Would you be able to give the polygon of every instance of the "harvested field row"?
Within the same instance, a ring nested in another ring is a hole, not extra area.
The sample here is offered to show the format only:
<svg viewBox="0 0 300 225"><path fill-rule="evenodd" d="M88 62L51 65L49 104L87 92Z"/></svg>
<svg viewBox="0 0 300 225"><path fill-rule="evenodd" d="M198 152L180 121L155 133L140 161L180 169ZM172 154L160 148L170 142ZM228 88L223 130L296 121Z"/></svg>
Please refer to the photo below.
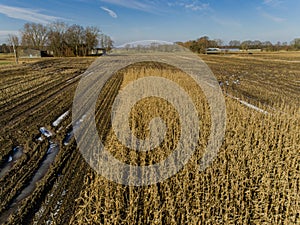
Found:
<svg viewBox="0 0 300 225"><path fill-rule="evenodd" d="M16 213L17 207L21 206L26 203L27 195L31 196L34 189L38 189L35 182L42 182L44 177L50 176L54 183L58 174L56 171L48 172L50 166L46 166L45 162L53 164L52 161L55 156L50 147L51 142L47 143L47 137L43 137L44 140L38 141L39 131L40 127L45 125L51 129L51 124L59 115L63 111L71 108L72 98L72 94L75 90L76 79L71 82L67 83L67 81L73 79L82 73L94 59L54 59L44 61L30 65L24 65L8 70L4 68L3 78L8 84L15 83L14 89L20 90L18 96L15 96L16 93L6 92L5 97L0 99L7 101L12 104L2 105L1 123L1 137L0 141L1 149L0 157L2 166L5 170L5 165L11 153L11 149L15 146L22 146L24 153L21 158L14 162L10 170L5 172L0 178L1 186L0 194L1 198L1 221L6 220L10 214ZM62 132L54 138L61 142L65 136L65 132ZM10 85L3 85L0 90L7 90L13 86ZM70 118L63 118L69 122L63 122L70 124ZM19 100L14 107L14 99ZM45 187L51 187L51 183L46 185ZM26 214L19 219L27 217ZM61 166L60 171L65 167ZM22 78L19 77L21 71ZM18 81L23 78L22 82ZM51 86L50 83L56 84ZM50 160L49 155L53 158ZM59 143L60 147L63 144Z"/></svg>
<svg viewBox="0 0 300 225"><path fill-rule="evenodd" d="M265 104L276 109L277 109L283 105L295 106L300 104L299 99L300 88L299 83L295 82L300 78L299 64L285 62L261 61L254 60L259 56L253 57L219 56L209 56L203 55L202 58L211 68L218 80L222 81L224 85L224 89L230 94L236 97L243 97L246 101L250 101L252 103L258 103Z"/></svg>

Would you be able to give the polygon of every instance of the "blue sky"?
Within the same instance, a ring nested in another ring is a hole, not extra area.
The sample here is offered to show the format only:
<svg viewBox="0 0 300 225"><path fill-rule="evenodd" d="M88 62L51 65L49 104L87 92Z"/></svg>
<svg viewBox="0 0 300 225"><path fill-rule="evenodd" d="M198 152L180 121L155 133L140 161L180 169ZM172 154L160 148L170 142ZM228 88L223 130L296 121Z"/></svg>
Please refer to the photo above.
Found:
<svg viewBox="0 0 300 225"><path fill-rule="evenodd" d="M300 0L192 0L140 0L36 0L0 0L0 43L6 42L8 33L16 33L22 28L24 23L29 22L48 23L52 21L63 21L69 24L78 24L84 26L98 26L102 32L111 36L115 42L115 46L128 42L144 40L184 41L198 38L205 35L213 39L222 39L225 43L231 40L256 40L278 42L291 41L295 38L300 36Z"/></svg>

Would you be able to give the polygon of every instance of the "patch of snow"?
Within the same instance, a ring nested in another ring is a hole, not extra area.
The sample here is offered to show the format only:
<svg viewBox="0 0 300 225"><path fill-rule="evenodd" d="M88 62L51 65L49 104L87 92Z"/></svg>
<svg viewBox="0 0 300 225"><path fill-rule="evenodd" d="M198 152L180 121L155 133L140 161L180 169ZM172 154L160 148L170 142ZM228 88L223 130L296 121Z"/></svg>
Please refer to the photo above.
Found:
<svg viewBox="0 0 300 225"><path fill-rule="evenodd" d="M74 135L74 130L78 129L78 128L80 125L84 120L86 116L87 115L83 115L78 121L76 121L74 126L72 130L66 134L66 135L63 141L63 143L66 147L68 145L71 139Z"/></svg>
<svg viewBox="0 0 300 225"><path fill-rule="evenodd" d="M44 139L40 136L40 137L36 139L41 142L44 141L42 140Z"/></svg>
<svg viewBox="0 0 300 225"><path fill-rule="evenodd" d="M232 82L235 83L233 84L239 85L240 83L239 79L236 80Z"/></svg>
<svg viewBox="0 0 300 225"><path fill-rule="evenodd" d="M268 114L268 112L260 108L249 103L242 100L239 100L239 102L246 106L255 110L262 113L267 114Z"/></svg>
<svg viewBox="0 0 300 225"><path fill-rule="evenodd" d="M69 113L69 110L67 111L58 117L52 124L55 128L56 127L66 118L64 117L67 117Z"/></svg>
<svg viewBox="0 0 300 225"><path fill-rule="evenodd" d="M74 81L75 80L79 79L80 76L80 75L73 78L66 81L66 83L70 83Z"/></svg>
<svg viewBox="0 0 300 225"><path fill-rule="evenodd" d="M65 196L67 192L67 190L63 190L62 195L63 196Z"/></svg>
<svg viewBox="0 0 300 225"><path fill-rule="evenodd" d="M7 162L9 163L10 162L13 160L13 157L10 155Z"/></svg>
<svg viewBox="0 0 300 225"><path fill-rule="evenodd" d="M64 139L63 143L66 147L68 145L71 139L74 135L73 131L72 131L68 133L67 133Z"/></svg>
<svg viewBox="0 0 300 225"><path fill-rule="evenodd" d="M93 74L94 74L94 72L90 72L86 75L84 76L87 77Z"/></svg>
<svg viewBox="0 0 300 225"><path fill-rule="evenodd" d="M241 100L240 99L235 97L228 94L227 95L227 96L238 101L242 104L250 108L262 113L267 114L268 114L268 112L260 108L245 101Z"/></svg>
<svg viewBox="0 0 300 225"><path fill-rule="evenodd" d="M51 137L52 135L52 133L44 127L42 127L41 126L40 131L43 135L47 137Z"/></svg>

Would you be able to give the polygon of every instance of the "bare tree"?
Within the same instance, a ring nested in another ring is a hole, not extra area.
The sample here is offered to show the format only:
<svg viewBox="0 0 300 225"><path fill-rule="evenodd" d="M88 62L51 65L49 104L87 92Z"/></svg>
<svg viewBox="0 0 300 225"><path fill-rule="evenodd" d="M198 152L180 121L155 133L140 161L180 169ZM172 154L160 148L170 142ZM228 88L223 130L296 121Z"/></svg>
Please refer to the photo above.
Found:
<svg viewBox="0 0 300 225"><path fill-rule="evenodd" d="M26 23L23 28L21 32L22 34L22 45L25 46L36 49L41 50L43 49L46 43L48 35L48 28L42 24L34 23Z"/></svg>
<svg viewBox="0 0 300 225"><path fill-rule="evenodd" d="M252 45L252 41L250 40L245 40L247 41L243 41L241 44L242 49L244 50L248 50L251 46Z"/></svg>
<svg viewBox="0 0 300 225"><path fill-rule="evenodd" d="M54 22L49 25L48 42L48 44L50 48L53 52L54 56L60 56L58 57L64 56L65 52L66 44L66 33L68 28L67 24L66 24L62 22Z"/></svg>
<svg viewBox="0 0 300 225"><path fill-rule="evenodd" d="M266 42L262 42L262 44L263 48L267 51L272 51L273 49L273 44L269 41L264 41Z"/></svg>
<svg viewBox="0 0 300 225"><path fill-rule="evenodd" d="M4 43L0 46L1 50L0 51L2 53L11 53L11 49L10 46L9 46Z"/></svg>
<svg viewBox="0 0 300 225"><path fill-rule="evenodd" d="M258 48L256 49L262 48L262 42L258 40L254 40L256 41L252 41L251 46L254 48Z"/></svg>
<svg viewBox="0 0 300 225"><path fill-rule="evenodd" d="M100 38L101 42L100 40L101 44L101 47L107 49L105 50L110 51L113 47L113 40L107 35L102 34Z"/></svg>
<svg viewBox="0 0 300 225"><path fill-rule="evenodd" d="M15 59L16 64L18 64L19 54L19 39L17 35L9 34L8 41L13 47L13 48Z"/></svg>
<svg viewBox="0 0 300 225"><path fill-rule="evenodd" d="M84 37L85 45L85 51L84 55L87 55L89 50L90 50L98 45L99 41L100 31L101 30L97 27L90 26L92 27L87 26L84 32L85 33Z"/></svg>
<svg viewBox="0 0 300 225"><path fill-rule="evenodd" d="M107 49L107 51L111 50L113 46L113 42L109 36L105 35L100 36L100 29L97 27L89 26L85 28L79 25L75 24L71 26L67 25L66 23L57 21L47 25L36 23L26 23L21 31L22 37L22 46L28 47L40 50L46 49L52 51L54 56L62 57L65 56L86 56L88 52L99 44L99 38L101 41L101 46ZM15 49L18 54L17 49L18 44Z"/></svg>
<svg viewBox="0 0 300 225"><path fill-rule="evenodd" d="M131 45L130 44L126 44L125 47L125 48L128 52L131 47Z"/></svg>
<svg viewBox="0 0 300 225"><path fill-rule="evenodd" d="M216 40L212 40L216 43L217 47L222 47L224 43L223 40L219 39L214 39Z"/></svg>
<svg viewBox="0 0 300 225"><path fill-rule="evenodd" d="M239 40L232 40L229 42L229 46L232 47L236 47L234 48L240 47L241 43Z"/></svg>
<svg viewBox="0 0 300 225"><path fill-rule="evenodd" d="M291 43L291 45L295 48L293 49L299 50L300 48L300 38L295 38Z"/></svg>
<svg viewBox="0 0 300 225"><path fill-rule="evenodd" d="M66 32L66 41L73 51L74 55L77 56L82 55L81 51L79 50L83 51L84 37L84 28L81 26L75 24L71 26L70 26Z"/></svg>

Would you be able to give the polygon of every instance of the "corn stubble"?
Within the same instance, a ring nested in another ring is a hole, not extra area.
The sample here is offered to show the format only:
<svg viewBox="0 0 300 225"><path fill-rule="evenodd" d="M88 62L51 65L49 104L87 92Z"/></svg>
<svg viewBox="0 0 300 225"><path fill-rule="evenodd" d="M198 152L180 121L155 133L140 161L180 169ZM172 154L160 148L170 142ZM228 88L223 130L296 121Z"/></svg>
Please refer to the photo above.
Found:
<svg viewBox="0 0 300 225"><path fill-rule="evenodd" d="M132 81L145 76L159 76L167 78L177 83L191 96L199 115L200 134L197 149L187 165L175 175L163 182L158 184L144 187L124 186L110 181L90 170L86 175L80 196L76 201L76 209L70 224L300 224L299 168L300 164L299 152L300 130L299 109L281 105L281 109L285 114L280 113L264 114L257 112L242 105L233 99L226 97L227 123L225 139L217 157L209 168L202 172L198 170L198 164L204 152L210 132L210 109L201 90L186 74L169 66L157 63L137 63L119 72L115 77L122 76L121 90ZM165 159L174 149L180 137L180 119L178 114L171 104L159 98L149 97L138 102L132 110L130 116L130 126L134 134L141 139L146 138L149 134L148 125L152 118L159 116L164 120L167 127L165 139L159 147L147 152L139 152L126 148L118 141L113 129L104 129L106 137L102 139L110 153L119 160L134 165L150 165ZM96 117L99 135L104 136L103 123L109 124L110 116L104 117L105 112L110 112L111 106L105 105L99 101Z"/></svg>

